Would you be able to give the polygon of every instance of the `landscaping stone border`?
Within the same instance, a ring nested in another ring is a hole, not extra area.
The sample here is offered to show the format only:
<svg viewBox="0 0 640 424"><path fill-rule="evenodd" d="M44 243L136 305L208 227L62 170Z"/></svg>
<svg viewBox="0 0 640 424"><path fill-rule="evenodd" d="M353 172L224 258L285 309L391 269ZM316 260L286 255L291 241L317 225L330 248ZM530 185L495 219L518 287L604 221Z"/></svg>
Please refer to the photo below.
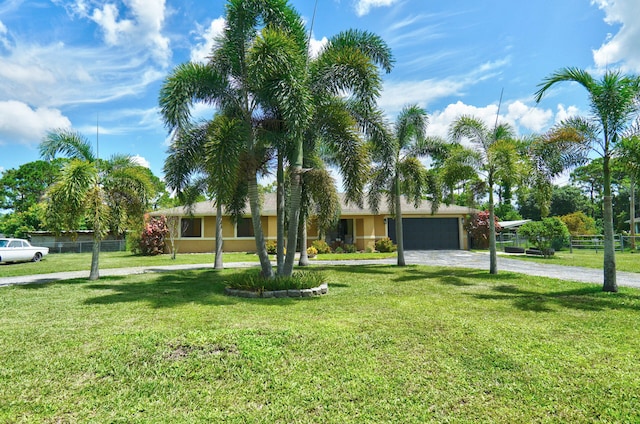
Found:
<svg viewBox="0 0 640 424"><path fill-rule="evenodd" d="M289 298L287 297L298 298L311 297L324 295L328 293L328 283L324 283L317 287L308 289L293 289L289 290L267 291L260 292L254 291L225 288L225 294L229 296L248 298Z"/></svg>

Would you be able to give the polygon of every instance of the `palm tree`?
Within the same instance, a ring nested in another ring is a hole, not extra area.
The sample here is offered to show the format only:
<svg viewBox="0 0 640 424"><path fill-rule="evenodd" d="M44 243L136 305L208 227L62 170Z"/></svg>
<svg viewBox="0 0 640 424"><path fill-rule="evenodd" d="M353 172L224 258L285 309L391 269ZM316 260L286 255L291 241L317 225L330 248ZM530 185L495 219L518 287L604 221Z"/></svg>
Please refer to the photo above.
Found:
<svg viewBox="0 0 640 424"><path fill-rule="evenodd" d="M589 72L577 68L563 68L544 79L535 95L536 102L540 102L543 97L550 88L561 82L576 82L587 90L592 113L589 118L576 118L566 122L568 128L572 128L584 135L584 143L589 143L592 147L603 159L604 208L603 213L604 239L604 274L603 291L612 292L617 292L615 255L613 225L613 215L611 191L611 176L610 161L624 131L628 126L633 114L637 112L640 98L640 77L623 75L620 71L607 70L600 80L596 80Z"/></svg>
<svg viewBox="0 0 640 424"><path fill-rule="evenodd" d="M497 274L498 270L497 265L494 193L495 184L499 181L509 181L516 173L517 152L516 145L513 140L513 129L507 124L497 124L492 129L479 119L471 116L461 116L452 123L449 132L450 136L453 141L459 142L466 138L472 142L477 152L481 155L483 164L480 169L484 174L489 201L489 230L490 274Z"/></svg>
<svg viewBox="0 0 640 424"><path fill-rule="evenodd" d="M481 156L474 150L466 147L460 144L447 144L442 151L432 155L432 167L437 173L442 185L442 199L444 203L450 204L456 202L456 190L465 189L472 199L466 199L461 204L472 207L477 207L476 196L481 195L485 191L483 183L479 181L477 170L481 164Z"/></svg>
<svg viewBox="0 0 640 424"><path fill-rule="evenodd" d="M216 244L214 269L223 269L223 259L222 255L223 241L222 226L223 204L233 205L232 200L240 188L241 153L243 146L244 138L239 121L217 114L211 122L204 122L181 131L174 139L164 166L165 177L169 186L181 197L188 212L200 194L214 199L216 206ZM242 211L235 210L234 216L239 216Z"/></svg>
<svg viewBox="0 0 640 424"><path fill-rule="evenodd" d="M84 219L89 219L88 224L94 231L91 267L89 280L99 279L99 260L100 242L110 229L122 234L133 220L141 220L153 191L153 185L146 170L135 163L130 156L119 155L107 160L100 160L94 153L88 140L76 132L67 130L57 130L48 133L40 145L40 153L45 160L52 160L58 153L70 158L55 183L47 189L45 214L47 225L55 231L77 231Z"/></svg>
<svg viewBox="0 0 640 424"><path fill-rule="evenodd" d="M289 159L290 171L290 196L289 229L287 241L287 253L283 270L283 275L291 275L298 236L298 223L302 207L302 175L305 157L319 153L315 149L323 149L325 159L340 170L344 183L347 200L362 205L364 187L367 176L368 158L360 132L371 133L376 131L376 122L379 118L375 109L375 102L382 88L381 71L390 72L394 62L389 47L379 36L366 31L349 30L340 33L330 39L315 58L306 57L305 79L310 97L310 119L306 121L302 137L292 140L292 154ZM304 149L312 149L309 155Z"/></svg>
<svg viewBox="0 0 640 424"><path fill-rule="evenodd" d="M373 212L377 214L380 196L385 192L391 215L395 216L395 224L397 248L397 266L405 266L401 202L402 194L418 208L428 188L436 188L437 186L419 159L442 149L443 142L437 139L425 137L425 132L428 121L427 113L420 107L414 105L404 107L397 118L394 127L386 132L386 136L374 140L372 145L374 159L377 164L374 169L369 192L369 204ZM436 194L432 199L432 212L437 210L440 196Z"/></svg>
<svg viewBox="0 0 640 424"><path fill-rule="evenodd" d="M640 121L637 120L631 128L623 134L620 144L618 154L618 158L629 179L630 203L630 207L629 211L630 217L630 239L631 247L634 251L636 246L635 237L635 198L636 184L640 175Z"/></svg>
<svg viewBox="0 0 640 424"><path fill-rule="evenodd" d="M237 205L248 197L250 206L257 251L260 260L263 277L273 277L273 271L266 249L262 226L257 178L267 161L269 144L265 134L270 128L269 122L285 122L284 130L294 141L301 137L301 127L305 124L309 114L305 80L306 36L301 18L287 3L280 0L229 0L226 10L226 29L218 41L207 64L188 63L178 66L166 80L160 92L161 113L165 123L171 131L189 128L192 107L195 102L204 102L219 108L222 114L238 122L239 132L243 134L242 151L244 197L232 199ZM283 125L271 125L282 130Z"/></svg>

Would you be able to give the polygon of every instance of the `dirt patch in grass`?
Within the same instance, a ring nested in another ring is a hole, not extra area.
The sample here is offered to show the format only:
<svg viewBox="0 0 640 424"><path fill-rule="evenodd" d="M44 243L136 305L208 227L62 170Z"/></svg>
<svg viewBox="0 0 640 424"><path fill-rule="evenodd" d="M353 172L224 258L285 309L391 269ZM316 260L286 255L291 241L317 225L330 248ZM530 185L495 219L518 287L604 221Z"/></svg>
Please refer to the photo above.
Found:
<svg viewBox="0 0 640 424"><path fill-rule="evenodd" d="M238 348L234 345L229 345L223 346L215 344L202 345L204 346L186 344L177 342L169 344L170 352L166 355L166 359L171 360L180 360L185 359L191 356L196 356L200 357L207 356L234 355L239 353Z"/></svg>

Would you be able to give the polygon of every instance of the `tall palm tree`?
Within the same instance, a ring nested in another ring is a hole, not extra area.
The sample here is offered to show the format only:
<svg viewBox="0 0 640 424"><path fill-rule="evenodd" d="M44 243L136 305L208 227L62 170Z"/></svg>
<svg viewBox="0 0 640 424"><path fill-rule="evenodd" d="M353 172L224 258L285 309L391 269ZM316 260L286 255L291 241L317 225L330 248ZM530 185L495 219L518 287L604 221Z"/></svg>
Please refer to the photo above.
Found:
<svg viewBox="0 0 640 424"><path fill-rule="evenodd" d="M454 121L449 130L449 135L453 141L459 142L465 139L469 139L477 151L481 155L483 164L480 169L484 174L489 202L489 228L490 274L497 274L498 270L497 263L494 193L494 188L497 181L507 181L515 175L516 164L518 156L512 128L507 124L496 124L493 128L489 127L480 119L470 116L461 116Z"/></svg>
<svg viewBox="0 0 640 424"><path fill-rule="evenodd" d="M588 159L588 151L582 142L581 136L574 131L567 131L563 123L555 126L542 135L532 135L522 140L521 145L521 155L526 161L524 174L527 181L533 189L533 196L539 206L542 218L549 216L554 179L566 170L585 163Z"/></svg>
<svg viewBox="0 0 640 424"><path fill-rule="evenodd" d="M456 202L456 190L463 188L471 194L472 198L470 202L465 201L464 204L471 207L476 207L475 197L478 192L483 193L485 188L479 187L484 185L478 181L478 174L477 170L481 164L481 157L476 151L460 144L447 144L443 150L432 155L432 167L438 174L438 178L441 182L442 186L442 201L448 204Z"/></svg>
<svg viewBox="0 0 640 424"><path fill-rule="evenodd" d="M229 0L226 9L226 26L223 34L218 40L207 64L187 63L178 66L166 80L160 92L161 113L165 123L171 131L189 128L193 102L204 102L219 108L224 115L237 120L245 137L241 154L245 165L243 178L246 189L244 198L232 199L238 204L248 196L249 200L257 250L264 277L273 277L273 271L266 249L262 226L257 178L268 159L267 154L269 146L264 136L269 127L265 122L281 121L285 123L284 129L292 140L301 138L301 128L309 117L308 95L305 88L306 35L301 18L284 0Z"/></svg>
<svg viewBox="0 0 640 424"><path fill-rule="evenodd" d="M425 132L428 122L427 112L416 105L404 107L396 119L395 125L389 129L384 137L374 140L372 148L376 165L373 171L373 176L369 191L369 204L373 212L377 214L380 196L385 192L391 215L395 216L395 224L397 248L397 266L405 266L401 201L403 195L418 207L427 193L428 188L434 188L438 186L433 180L420 159L442 149L443 142L437 139L425 137ZM432 212L437 210L440 196L436 194L432 199Z"/></svg>
<svg viewBox="0 0 640 424"><path fill-rule="evenodd" d="M89 280L99 279L99 260L100 242L110 229L122 234L133 220L141 220L148 204L148 200L153 194L153 184L144 168L136 164L130 156L119 155L107 160L100 160L94 153L90 142L77 132L66 130L57 130L48 133L40 145L41 156L49 161L59 154L70 158L55 183L47 189L45 214L47 225L55 231L77 231L85 218L93 231L92 261Z"/></svg>
<svg viewBox="0 0 640 424"><path fill-rule="evenodd" d="M538 103L550 88L561 82L576 82L587 90L592 113L590 117L568 121L567 126L581 132L584 136L585 143L589 143L592 147L603 159L604 208L603 213L604 239L604 274L603 291L612 292L617 292L615 255L613 225L613 215L611 191L611 176L610 161L624 131L629 125L632 117L637 111L640 98L640 77L624 75L619 71L607 70L600 80L596 80L589 72L576 68L563 68L544 79L534 97Z"/></svg>
<svg viewBox="0 0 640 424"><path fill-rule="evenodd" d="M381 71L390 72L394 62L388 45L378 36L367 31L347 30L332 37L315 58L306 57L305 79L310 97L311 116L303 129L302 138L293 140L290 161L290 193L289 230L287 240L287 253L283 270L283 275L291 275L298 236L298 222L300 218L304 159L307 154L304 149L325 149L329 163L339 169L343 178L347 200L362 205L363 191L368 169L368 159L361 134L375 131L377 117L375 103L382 87Z"/></svg>
<svg viewBox="0 0 640 424"><path fill-rule="evenodd" d="M222 225L223 205L238 205L231 200L239 193L240 176L244 135L239 121L217 114L211 122L203 122L181 131L173 141L163 169L167 183L182 199L188 212L200 194L213 199L216 205L216 244L214 269L223 269L223 259L222 254L223 242ZM242 211L234 210L234 217L240 215Z"/></svg>
<svg viewBox="0 0 640 424"><path fill-rule="evenodd" d="M630 215L630 238L631 248L635 250L636 246L635 235L636 237L635 226L635 209L636 197L635 195L637 182L640 177L640 121L637 120L623 135L621 140L617 157L629 179L630 203L629 213Z"/></svg>

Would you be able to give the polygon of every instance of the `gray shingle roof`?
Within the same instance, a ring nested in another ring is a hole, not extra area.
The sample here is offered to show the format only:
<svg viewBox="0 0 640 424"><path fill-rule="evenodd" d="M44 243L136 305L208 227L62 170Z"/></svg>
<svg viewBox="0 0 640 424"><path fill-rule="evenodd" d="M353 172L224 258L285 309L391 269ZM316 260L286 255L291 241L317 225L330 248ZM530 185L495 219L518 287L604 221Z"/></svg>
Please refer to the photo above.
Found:
<svg viewBox="0 0 640 424"><path fill-rule="evenodd" d="M431 201L423 201L417 209L412 203L407 203L403 196L402 201L402 212L404 216L413 215L431 215ZM341 206L342 215L373 215L366 202L363 209L352 203L347 203L343 194L340 194ZM464 215L477 212L478 210L464 206L441 204L435 215ZM211 201L204 201L194 204L193 209L193 216L216 216L216 205ZM276 197L275 193L268 193L263 196L262 209L262 216L276 216ZM179 207L158 210L151 213L151 215L186 216L190 214L183 206ZM389 209L384 198L381 198L379 209L379 215L389 215ZM246 209L247 215L250 210L248 204Z"/></svg>

